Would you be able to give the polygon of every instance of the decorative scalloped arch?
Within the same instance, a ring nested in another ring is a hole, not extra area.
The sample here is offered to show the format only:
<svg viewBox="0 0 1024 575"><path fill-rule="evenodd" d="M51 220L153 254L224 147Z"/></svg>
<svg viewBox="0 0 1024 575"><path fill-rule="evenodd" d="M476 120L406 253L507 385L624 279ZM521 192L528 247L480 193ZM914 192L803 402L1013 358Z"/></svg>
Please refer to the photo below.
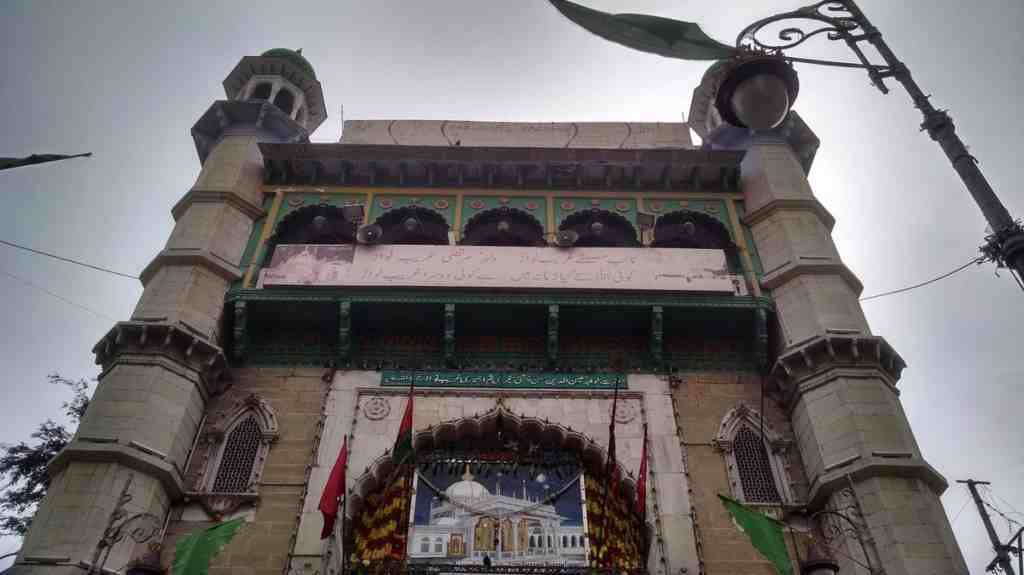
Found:
<svg viewBox="0 0 1024 575"><path fill-rule="evenodd" d="M414 433L413 442L415 450L427 450L456 444L460 439L495 432L500 421L504 433L514 434L521 438L533 439L548 447L555 447L579 453L583 467L602 473L608 451L582 433L560 424L533 417L523 416L510 411L502 404L482 414L444 422ZM381 488L396 468L389 451L379 456L355 482L350 491L351 501L347 512L352 518L357 515L367 497ZM621 488L629 492L635 492L636 482L630 473L617 462Z"/></svg>
<svg viewBox="0 0 1024 575"><path fill-rule="evenodd" d="M620 214L605 210L595 209L574 212L565 218L559 226L559 230L572 230L577 232L581 238L575 247L593 246L598 247L636 247L640 245L636 229L630 221ZM606 229L600 239L591 232L590 225L595 222L600 222L605 225Z"/></svg>
<svg viewBox="0 0 1024 575"><path fill-rule="evenodd" d="M383 229L382 244L389 244L448 245L448 238L449 224L443 215L431 209L420 206L402 206L388 211L376 219L375 223ZM404 222L410 218L416 218L420 223L419 229L413 233L404 229Z"/></svg>
<svg viewBox="0 0 1024 575"><path fill-rule="evenodd" d="M477 213L468 220L463 229L463 243L469 245L507 245L540 246L546 245L543 226L534 215L516 208L502 206ZM497 235L497 222L505 219L512 225L507 235L511 239L520 240L516 243L493 243L488 241L492 236ZM489 229L492 224L494 229Z"/></svg>

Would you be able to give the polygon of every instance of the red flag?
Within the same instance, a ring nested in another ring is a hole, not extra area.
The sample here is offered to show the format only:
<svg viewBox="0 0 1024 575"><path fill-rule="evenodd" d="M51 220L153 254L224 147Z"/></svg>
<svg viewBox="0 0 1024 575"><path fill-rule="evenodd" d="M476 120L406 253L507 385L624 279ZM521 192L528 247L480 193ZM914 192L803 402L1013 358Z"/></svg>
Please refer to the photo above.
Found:
<svg viewBox="0 0 1024 575"><path fill-rule="evenodd" d="M324 524L321 534L321 539L325 539L331 535L338 514L340 497L344 495L346 484L346 471L348 455L347 435L344 440L343 445L323 491L319 505L319 509L324 517Z"/></svg>
<svg viewBox="0 0 1024 575"><path fill-rule="evenodd" d="M646 506L647 484L648 469L647 452L647 426L645 423L643 433L643 442L638 480L637 485L636 512L642 517L646 517Z"/></svg>
<svg viewBox="0 0 1024 575"><path fill-rule="evenodd" d="M401 464L413 451L412 441L413 419L413 387L411 384L406 407L395 442L393 453L393 460L397 463Z"/></svg>

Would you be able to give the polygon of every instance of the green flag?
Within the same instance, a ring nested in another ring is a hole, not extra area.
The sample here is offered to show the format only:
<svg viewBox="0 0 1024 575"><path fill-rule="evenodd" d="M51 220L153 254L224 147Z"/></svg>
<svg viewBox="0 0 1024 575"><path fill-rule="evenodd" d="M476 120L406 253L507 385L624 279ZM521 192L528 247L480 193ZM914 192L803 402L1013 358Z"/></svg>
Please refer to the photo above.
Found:
<svg viewBox="0 0 1024 575"><path fill-rule="evenodd" d="M611 14L591 9L567 0L549 0L565 16L590 32L607 40L638 50L671 58L693 60L716 60L728 58L737 52L736 48L720 43L706 35L696 23L688 22L641 14Z"/></svg>
<svg viewBox="0 0 1024 575"><path fill-rule="evenodd" d="M51 154L35 154L25 157L0 157L0 170L5 170L25 166L81 157L91 157L91 153L86 153L82 154L69 155Z"/></svg>
<svg viewBox="0 0 1024 575"><path fill-rule="evenodd" d="M171 575L207 575L210 561L233 537L244 522L243 517L229 521L224 522L204 530L195 532L182 539L177 543L171 569Z"/></svg>
<svg viewBox="0 0 1024 575"><path fill-rule="evenodd" d="M764 558L772 562L780 575L792 575L792 567L788 554L782 530L783 523L755 511L723 495L718 495L726 508L743 532L747 534L751 542Z"/></svg>

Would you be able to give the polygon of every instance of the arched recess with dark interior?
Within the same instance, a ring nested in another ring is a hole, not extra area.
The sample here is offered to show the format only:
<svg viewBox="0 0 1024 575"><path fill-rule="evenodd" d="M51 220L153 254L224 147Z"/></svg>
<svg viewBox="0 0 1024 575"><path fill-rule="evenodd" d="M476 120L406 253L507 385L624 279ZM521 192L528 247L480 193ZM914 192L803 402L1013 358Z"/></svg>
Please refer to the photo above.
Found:
<svg viewBox="0 0 1024 575"><path fill-rule="evenodd" d="M542 247L546 245L543 226L532 214L516 209L505 206L498 208L484 211L475 215L466 223L462 241L463 245L492 246Z"/></svg>
<svg viewBox="0 0 1024 575"><path fill-rule="evenodd" d="M679 210L663 215L657 220L654 230L654 239L650 247L696 249L715 249L724 251L730 271L736 273L742 270L737 246L732 240L728 229L717 219L704 213L687 210Z"/></svg>
<svg viewBox="0 0 1024 575"><path fill-rule="evenodd" d="M263 82L255 86L249 98L251 100L267 100L270 98L272 91L272 84L268 82Z"/></svg>
<svg viewBox="0 0 1024 575"><path fill-rule="evenodd" d="M278 92L274 99L274 105L278 107L283 112L290 115L295 101L295 97L291 91L282 87Z"/></svg>
<svg viewBox="0 0 1024 575"><path fill-rule="evenodd" d="M273 235L269 241L264 264L270 264L274 251L279 244L327 244L334 245L354 243L356 224L346 218L341 208L329 205L311 205L296 210L288 214L279 222Z"/></svg>
<svg viewBox="0 0 1024 575"><path fill-rule="evenodd" d="M635 228L626 218L618 214L604 210L595 209L573 213L565 218L558 229L575 231L579 238L573 247L636 247L640 245Z"/></svg>
<svg viewBox="0 0 1024 575"><path fill-rule="evenodd" d="M449 243L448 237L449 225L443 216L433 210L417 206L406 206L389 211L378 218L375 223L382 228L381 244L429 245L445 245Z"/></svg>

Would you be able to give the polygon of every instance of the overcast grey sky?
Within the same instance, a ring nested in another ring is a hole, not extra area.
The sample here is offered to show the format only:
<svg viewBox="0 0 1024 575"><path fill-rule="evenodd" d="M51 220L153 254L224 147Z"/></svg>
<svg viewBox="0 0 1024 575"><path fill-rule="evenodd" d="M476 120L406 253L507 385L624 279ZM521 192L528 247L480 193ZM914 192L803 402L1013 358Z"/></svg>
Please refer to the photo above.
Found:
<svg viewBox="0 0 1024 575"><path fill-rule="evenodd" d="M297 2L6 1L0 25L1 156L92 151L95 157L0 173L0 238L137 274L161 248L173 226L170 209L195 180L199 166L188 129L213 101L224 97L221 81L240 58L274 47L303 48L323 84L330 117L312 139L325 142L339 139L341 105L348 119L399 118L519 121L678 121L706 65L662 59L603 42L565 21L543 0L401 0ZM823 142L810 178L818 196L839 221L833 233L844 259L863 281L867 295L912 284L953 269L975 256L986 225L939 150L917 127L920 119L902 91L884 96L869 86L864 72L798 66L803 90L796 107ZM1024 510L1024 454L1015 420L1024 403L1024 296L1005 273L998 277L984 265L924 289L863 304L874 332L887 338L909 364L900 384L904 404L926 458L951 481L969 477L991 480L995 494ZM1018 25L1024 18L1021 0L861 0L861 4L939 107L950 108L967 143L1013 215L1024 215L1019 169L1024 120L1019 114L1024 61L1020 56ZM43 418L56 416L65 391L45 384L45 374L56 371L73 378L96 375L91 347L116 319L126 319L142 290L137 283L0 247L0 363L0 442L24 439ZM700 22L709 33L729 43L743 25L764 15L798 6L802 0L580 0L597 9L648 13ZM980 575L993 554L963 487L952 483L943 499L972 572ZM98 312L75 308L3 274L14 274ZM808 53L846 57L840 47L817 44ZM0 554L17 548L17 540L0 538ZM1008 534L1005 520L996 520L1000 533Z"/></svg>

